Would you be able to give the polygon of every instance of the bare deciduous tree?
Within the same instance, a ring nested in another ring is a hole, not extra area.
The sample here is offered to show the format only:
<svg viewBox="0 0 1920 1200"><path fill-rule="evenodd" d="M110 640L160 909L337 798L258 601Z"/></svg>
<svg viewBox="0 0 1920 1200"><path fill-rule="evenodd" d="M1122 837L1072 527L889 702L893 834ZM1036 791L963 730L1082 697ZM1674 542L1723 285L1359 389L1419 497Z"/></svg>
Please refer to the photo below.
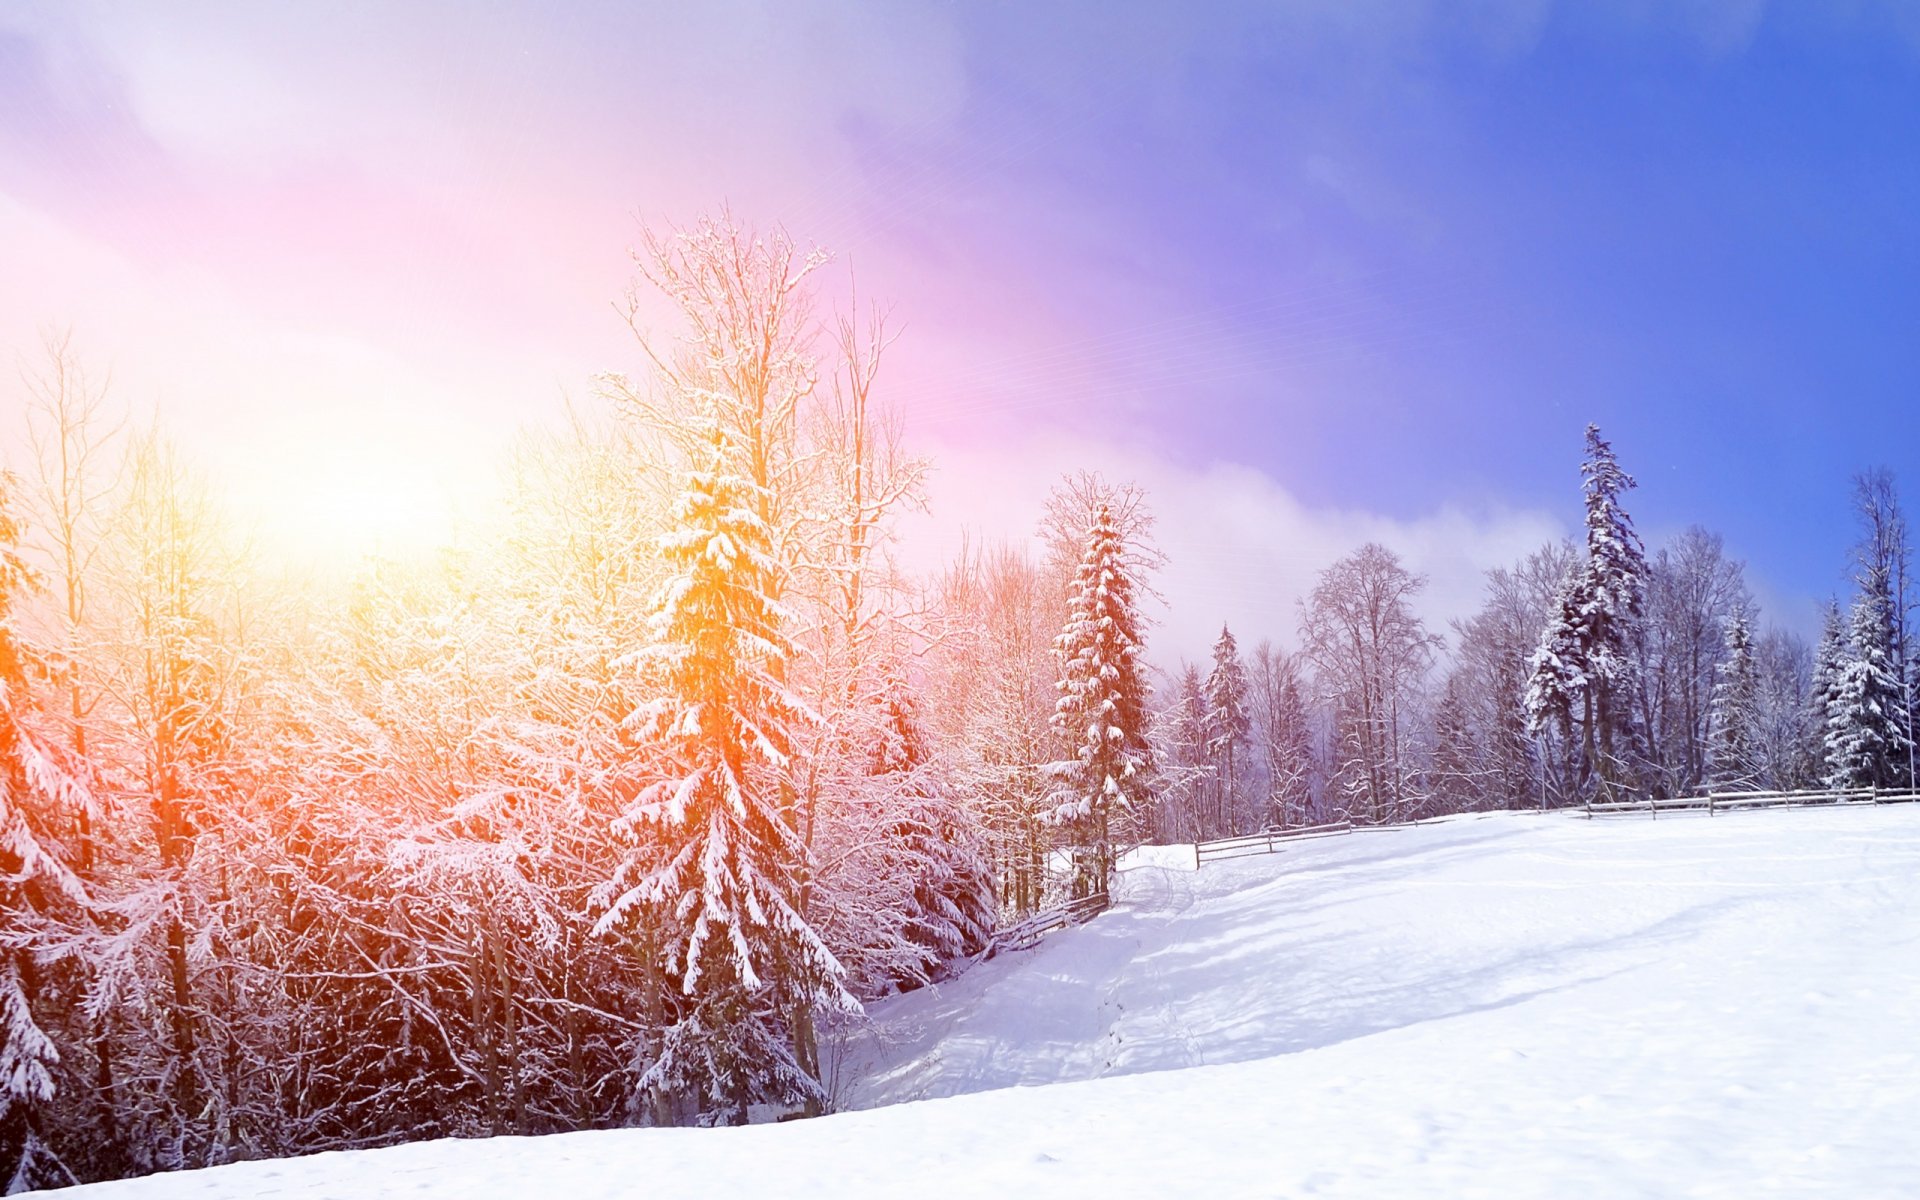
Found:
<svg viewBox="0 0 1920 1200"><path fill-rule="evenodd" d="M1406 570L1394 553L1372 542L1325 570L1309 597L1303 601L1302 624L1304 653L1313 666L1322 697L1335 709L1337 749L1334 773L1354 817L1376 823L1401 818L1414 804L1415 764L1411 759L1417 730L1417 699L1441 639L1428 632L1410 606L1426 580Z"/></svg>

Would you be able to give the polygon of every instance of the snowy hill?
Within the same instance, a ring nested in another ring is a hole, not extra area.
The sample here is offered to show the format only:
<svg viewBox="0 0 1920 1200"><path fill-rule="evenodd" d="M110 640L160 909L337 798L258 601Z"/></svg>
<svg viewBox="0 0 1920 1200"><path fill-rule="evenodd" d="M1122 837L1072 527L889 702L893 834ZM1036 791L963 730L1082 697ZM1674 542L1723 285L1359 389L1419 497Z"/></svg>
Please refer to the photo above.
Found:
<svg viewBox="0 0 1920 1200"><path fill-rule="evenodd" d="M811 1122L721 1130L653 1130L443 1143L252 1164L82 1189L100 1197L466 1197L1055 1195L1124 1196L1910 1196L1920 1180L1920 819L1920 806L1590 823L1558 815L1497 815L1301 844L1285 853L1192 869L1177 851L1129 868L1121 906L1088 925L881 1008L875 1037L845 1049L851 1112Z"/></svg>

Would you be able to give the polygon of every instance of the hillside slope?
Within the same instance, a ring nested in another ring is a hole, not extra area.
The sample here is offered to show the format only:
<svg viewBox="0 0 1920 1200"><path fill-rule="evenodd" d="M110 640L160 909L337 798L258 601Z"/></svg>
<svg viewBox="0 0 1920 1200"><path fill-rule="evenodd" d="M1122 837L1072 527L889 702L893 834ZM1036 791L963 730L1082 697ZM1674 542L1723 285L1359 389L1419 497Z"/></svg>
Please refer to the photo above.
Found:
<svg viewBox="0 0 1920 1200"><path fill-rule="evenodd" d="M1176 852L1128 871L1124 904L1089 925L880 1008L874 1034L844 1049L845 1101L868 1109L815 1121L731 1130L653 1130L435 1144L233 1167L86 1189L102 1197L528 1196L850 1196L1064 1194L1587 1196L1912 1195L1920 1165L1911 1123L1920 1106L1920 807L1588 823L1562 816L1498 815L1303 844L1284 854L1188 870Z"/></svg>

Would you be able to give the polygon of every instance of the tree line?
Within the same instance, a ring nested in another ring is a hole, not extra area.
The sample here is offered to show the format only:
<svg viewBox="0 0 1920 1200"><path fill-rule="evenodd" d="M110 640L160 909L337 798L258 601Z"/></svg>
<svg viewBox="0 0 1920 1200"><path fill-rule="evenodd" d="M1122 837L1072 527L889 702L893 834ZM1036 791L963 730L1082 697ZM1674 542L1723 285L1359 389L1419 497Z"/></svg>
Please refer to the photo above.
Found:
<svg viewBox="0 0 1920 1200"><path fill-rule="evenodd" d="M644 371L600 380L608 410L523 439L507 464L498 525L427 563L370 562L345 584L272 578L223 522L204 482L160 427L128 427L70 342L56 338L27 375L29 459L0 489L0 1171L9 1190L428 1137L716 1122L824 1112L845 1098L835 1052L870 1000L945 977L986 951L997 924L1073 898L1108 899L1126 848L1341 817L1373 823L1453 811L1572 803L1601 792L1909 780L1906 534L1888 477L1863 477L1859 597L1813 650L1758 621L1739 563L1698 529L1648 558L1622 505L1632 481L1589 431L1586 544L1552 545L1489 577L1485 608L1441 637L1416 615L1423 579L1372 545L1328 567L1299 608L1297 650L1220 635L1208 664L1155 673L1147 659L1154 577L1167 568L1143 491L1087 472L1059 481L1027 541L969 544L938 572L910 578L892 560L897 518L923 503L928 461L910 453L881 381L893 335L885 310L828 310L820 252L722 216L644 237L626 310ZM640 319L663 302L677 322L664 338Z"/></svg>
<svg viewBox="0 0 1920 1200"><path fill-rule="evenodd" d="M1698 794L1703 789L1910 788L1915 782L1912 699L1920 667L1910 649L1910 543L1892 475L1879 469L1855 477L1853 495L1861 536L1853 552L1852 597L1825 605L1823 634L1814 648L1790 629L1764 628L1741 563L1716 534L1691 526L1650 556L1624 503L1635 484L1597 428L1589 426L1581 472L1585 517L1582 539L1545 545L1516 564L1488 572L1483 607L1440 636L1414 608L1425 581L1383 546L1367 545L1324 570L1298 613L1298 650L1289 652L1263 641L1247 659L1224 628L1208 665L1182 664L1163 688L1156 728L1166 768L1147 826L1158 840L1204 839L1327 818L1376 824L1466 811L1563 806L1597 800Z"/></svg>

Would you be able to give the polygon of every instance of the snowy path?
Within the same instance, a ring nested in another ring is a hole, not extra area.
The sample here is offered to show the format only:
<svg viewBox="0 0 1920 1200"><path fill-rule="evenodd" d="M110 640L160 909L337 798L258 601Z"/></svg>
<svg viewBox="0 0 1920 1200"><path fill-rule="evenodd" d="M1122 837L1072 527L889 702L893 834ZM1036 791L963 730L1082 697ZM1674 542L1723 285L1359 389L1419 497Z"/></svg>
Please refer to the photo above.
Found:
<svg viewBox="0 0 1920 1200"><path fill-rule="evenodd" d="M1120 1196L1914 1196L1920 1184L1920 808L1772 813L1591 824L1556 816L1500 816L1307 843L1276 857L1131 872L1127 904L1091 924L883 1008L860 1103L953 1096L781 1126L582 1134L528 1141L435 1144L238 1167L99 1188L98 1195L127 1197L356 1196L1001 1196L1012 1192Z"/></svg>

